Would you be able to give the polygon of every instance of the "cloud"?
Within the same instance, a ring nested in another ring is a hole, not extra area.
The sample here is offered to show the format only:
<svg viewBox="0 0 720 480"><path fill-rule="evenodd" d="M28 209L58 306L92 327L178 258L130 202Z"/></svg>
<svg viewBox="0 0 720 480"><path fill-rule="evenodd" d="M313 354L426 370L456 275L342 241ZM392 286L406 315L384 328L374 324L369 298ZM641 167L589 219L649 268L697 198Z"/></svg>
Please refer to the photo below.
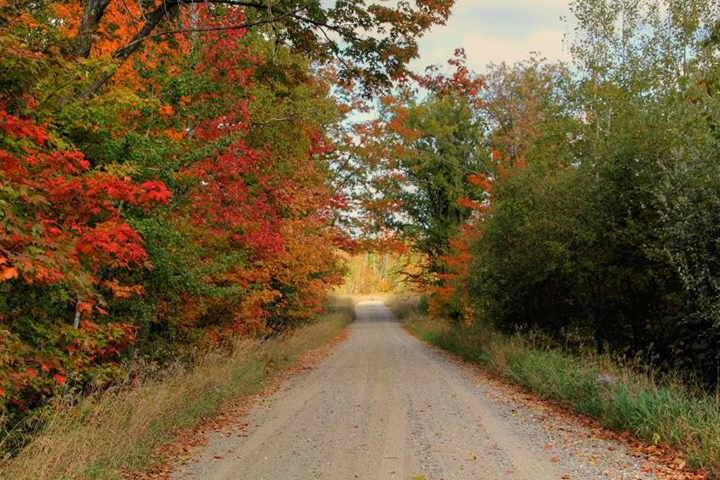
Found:
<svg viewBox="0 0 720 480"><path fill-rule="evenodd" d="M528 57L531 52L538 52L549 60L569 60L569 55L563 48L563 35L570 27L561 20L561 16L569 16L569 0L458 0L454 8L453 13L446 26L437 27L420 41L420 59L413 62L413 67L419 71L429 64L443 63L452 56L454 49L460 47L465 48L468 58L468 64L477 71L483 72L489 62L498 63L502 61L513 63Z"/></svg>
<svg viewBox="0 0 720 480"><path fill-rule="evenodd" d="M536 52L550 60L569 60L569 54L563 50L563 32L555 29L540 29L529 33L526 37L505 37L473 33L466 35L463 39L462 44L466 51L468 58L468 63L478 70L482 70L489 63L499 63L503 61L513 63L529 57L531 52Z"/></svg>
<svg viewBox="0 0 720 480"><path fill-rule="evenodd" d="M469 4L482 5L483 7L496 8L521 7L531 9L554 9L566 9L569 5L569 0L479 0L461 0L456 2L456 6L461 8Z"/></svg>

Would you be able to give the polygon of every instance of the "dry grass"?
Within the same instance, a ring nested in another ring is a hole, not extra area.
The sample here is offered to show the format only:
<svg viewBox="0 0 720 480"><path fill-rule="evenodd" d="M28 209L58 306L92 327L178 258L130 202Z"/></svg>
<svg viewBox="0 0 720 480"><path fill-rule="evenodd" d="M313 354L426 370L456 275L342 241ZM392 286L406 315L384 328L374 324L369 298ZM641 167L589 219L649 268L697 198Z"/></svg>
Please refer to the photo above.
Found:
<svg viewBox="0 0 720 480"><path fill-rule="evenodd" d="M289 366L304 353L328 342L352 321L352 309L338 299L333 312L323 316L318 322L280 338L264 342L246 342L239 344L231 355L211 354L189 372L177 366L174 370L164 372L161 378L128 388L117 388L70 405L56 405L43 429L16 457L0 465L0 478L11 480L68 479L108 479L121 478L123 469L135 469L145 465L154 450L171 439L178 430L192 427L205 418L212 416L230 401L234 402L263 390L272 374Z"/></svg>

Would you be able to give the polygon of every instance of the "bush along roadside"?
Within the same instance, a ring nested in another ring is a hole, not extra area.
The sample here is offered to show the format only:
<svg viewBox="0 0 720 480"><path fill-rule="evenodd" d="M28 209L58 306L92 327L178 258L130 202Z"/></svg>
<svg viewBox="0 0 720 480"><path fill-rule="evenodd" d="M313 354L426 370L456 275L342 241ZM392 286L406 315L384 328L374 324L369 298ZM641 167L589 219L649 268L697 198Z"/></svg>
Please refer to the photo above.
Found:
<svg viewBox="0 0 720 480"><path fill-rule="evenodd" d="M619 362L608 357L589 354L569 355L556 348L543 347L544 342L528 334L519 334L509 337L478 326L455 325L428 315L418 300L409 298L389 300L388 305L395 314L403 319L407 329L422 340L451 352L465 360L486 367L490 372L528 389L540 397L566 405L578 412L595 418L614 431L629 431L639 439L657 445L666 444L686 454L689 467L704 469L711 478L720 478L720 397L691 386L677 376L657 374L642 362Z"/></svg>
<svg viewBox="0 0 720 480"><path fill-rule="evenodd" d="M197 366L188 369L179 365L137 383L117 386L100 394L75 401L68 399L47 408L45 423L26 447L15 456L0 461L0 478L11 480L70 479L119 479L128 471L142 470L149 466L157 449L168 443L180 432L191 429L206 419L215 416L230 406L247 401L249 396L263 391L277 374L297 363L304 354L326 344L339 335L354 318L353 306L348 303L329 306L316 322L283 335L263 341L245 341L236 345L232 352L207 354Z"/></svg>

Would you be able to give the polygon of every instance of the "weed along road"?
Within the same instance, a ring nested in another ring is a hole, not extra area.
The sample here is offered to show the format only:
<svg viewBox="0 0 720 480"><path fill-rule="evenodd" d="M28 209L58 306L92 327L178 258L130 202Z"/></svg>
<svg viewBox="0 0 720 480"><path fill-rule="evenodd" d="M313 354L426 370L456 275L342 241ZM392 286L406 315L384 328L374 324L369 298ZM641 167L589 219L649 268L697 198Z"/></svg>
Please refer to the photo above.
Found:
<svg viewBox="0 0 720 480"><path fill-rule="evenodd" d="M357 305L357 320L350 328L349 338L314 368L292 378L268 398L257 401L247 416L237 420L237 425L225 431L211 433L206 444L195 451L192 459L176 466L171 478L215 480L365 479L372 480L397 479L516 479L543 480L548 479L651 478L645 461L614 442L602 438L590 427L580 425L539 403L527 400L515 390L506 388L409 335L381 302L366 302Z"/></svg>

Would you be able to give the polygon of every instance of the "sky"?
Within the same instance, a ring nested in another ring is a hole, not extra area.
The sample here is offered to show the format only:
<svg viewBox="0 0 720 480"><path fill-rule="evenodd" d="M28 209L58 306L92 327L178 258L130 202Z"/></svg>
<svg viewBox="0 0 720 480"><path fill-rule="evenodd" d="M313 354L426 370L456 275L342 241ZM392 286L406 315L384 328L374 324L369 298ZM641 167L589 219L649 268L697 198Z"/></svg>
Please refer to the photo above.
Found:
<svg viewBox="0 0 720 480"><path fill-rule="evenodd" d="M420 41L420 57L411 64L413 70L422 71L426 65L441 63L452 57L454 50L459 47L465 48L469 66L478 73L485 72L487 63L504 61L513 63L528 57L533 50L549 60L569 60L569 55L563 47L563 38L565 33L570 33L571 28L561 17L571 17L569 6L570 0L457 0L452 15L446 26L436 27Z"/></svg>

